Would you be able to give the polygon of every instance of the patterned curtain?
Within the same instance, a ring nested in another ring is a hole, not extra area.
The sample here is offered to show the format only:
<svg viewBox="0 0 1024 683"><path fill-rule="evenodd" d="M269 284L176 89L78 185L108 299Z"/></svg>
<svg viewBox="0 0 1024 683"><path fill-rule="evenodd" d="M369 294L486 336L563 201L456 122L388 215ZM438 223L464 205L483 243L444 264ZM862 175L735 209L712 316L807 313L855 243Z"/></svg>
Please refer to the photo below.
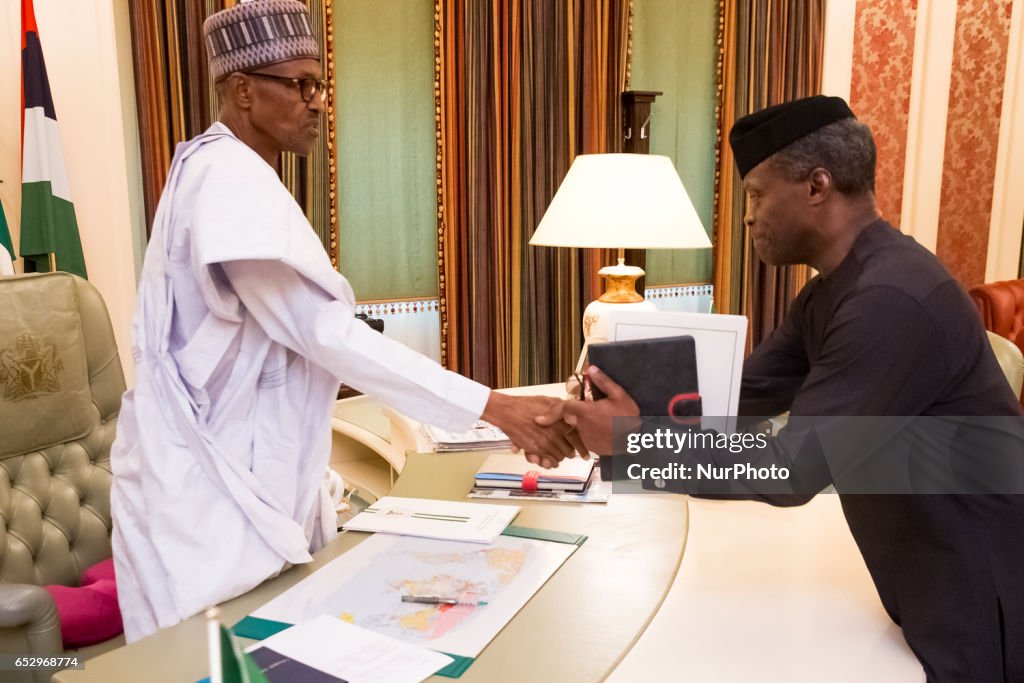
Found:
<svg viewBox="0 0 1024 683"><path fill-rule="evenodd" d="M771 105L820 92L823 45L825 0L811 0L795 3L784 0L724 0L720 25L721 57L720 61L719 154L720 161L715 200L715 264L714 283L717 307L720 312L742 313L750 317L750 346L754 347L782 322L791 301L808 280L810 274L807 266L772 267L758 260L743 220L746 200L727 140L728 130L737 118Z"/></svg>
<svg viewBox="0 0 1024 683"><path fill-rule="evenodd" d="M206 66L205 50L202 38L202 23L207 14L222 9L224 3L211 0L180 3L166 0L146 0L129 3L136 91L138 107L144 202L148 237L176 144L192 137L208 127L212 120L211 108L213 99Z"/></svg>
<svg viewBox="0 0 1024 683"><path fill-rule="evenodd" d="M570 374L582 343L581 309L601 292L596 269L613 262L611 253L527 246L528 241L576 154L621 150L620 92L626 88L630 8L629 0L436 0L436 86L439 292L442 330L442 361L449 367L493 387L556 381Z"/></svg>
<svg viewBox="0 0 1024 683"><path fill-rule="evenodd" d="M204 131L217 117L216 95L208 76L206 51L202 35L202 23L208 15L237 4L237 0L139 0L130 4L130 13L142 164L143 190L148 235L151 230L157 204L164 185L176 145ZM285 153L281 167L282 179L296 197L337 267L337 185L333 125L329 125L321 144L306 160ZM314 28L324 52L328 81L333 81L333 36L331 28L331 3L324 0L309 0ZM333 91L328 89L327 116L330 121L333 114Z"/></svg>

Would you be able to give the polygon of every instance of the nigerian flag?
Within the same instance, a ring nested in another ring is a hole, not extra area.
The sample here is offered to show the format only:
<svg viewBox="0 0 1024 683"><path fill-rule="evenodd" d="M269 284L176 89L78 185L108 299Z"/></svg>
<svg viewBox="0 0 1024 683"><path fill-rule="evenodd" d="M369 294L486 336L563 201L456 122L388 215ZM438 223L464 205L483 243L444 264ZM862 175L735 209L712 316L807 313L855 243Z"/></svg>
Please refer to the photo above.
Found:
<svg viewBox="0 0 1024 683"><path fill-rule="evenodd" d="M0 275L9 275L14 273L13 266L14 252L6 218L3 209L2 203L0 203Z"/></svg>
<svg viewBox="0 0 1024 683"><path fill-rule="evenodd" d="M209 664L211 675L197 683L269 683L263 669L250 654L242 650L230 631L219 622L220 613L218 607L206 610ZM291 680L287 668L281 673L280 680ZM315 680L342 680L325 675L321 678ZM314 680L311 678L303 678L302 680Z"/></svg>
<svg viewBox="0 0 1024 683"><path fill-rule="evenodd" d="M22 97L24 106L22 132L23 162L20 255L24 258L25 272L50 271L50 253L55 254L57 269L87 277L79 233L64 163L58 128L31 0L22 0Z"/></svg>

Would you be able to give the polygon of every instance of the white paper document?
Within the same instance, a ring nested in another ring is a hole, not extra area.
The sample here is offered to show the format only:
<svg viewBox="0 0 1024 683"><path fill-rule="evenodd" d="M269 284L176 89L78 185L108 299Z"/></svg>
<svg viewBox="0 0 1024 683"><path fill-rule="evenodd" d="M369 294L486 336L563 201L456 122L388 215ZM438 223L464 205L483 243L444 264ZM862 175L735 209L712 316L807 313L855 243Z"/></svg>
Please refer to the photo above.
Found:
<svg viewBox="0 0 1024 683"><path fill-rule="evenodd" d="M483 420L478 420L471 429L463 432L453 432L436 427L432 425L424 424L423 431L433 444L436 452L480 450L507 450L511 448L512 443L508 436L499 428Z"/></svg>
<svg viewBox="0 0 1024 683"><path fill-rule="evenodd" d="M482 650L578 547L573 544L502 535L490 546L475 544L378 534L368 538L254 612L252 617L293 624L326 614L410 644L465 657L476 657ZM403 603L402 596L431 596L457 599L465 605Z"/></svg>
<svg viewBox="0 0 1024 683"><path fill-rule="evenodd" d="M699 390L701 397L703 415L713 417L732 417L737 415L747 331L747 317L735 315L639 311L614 311L610 314L609 340L616 341L644 339L689 335L694 338L697 364Z"/></svg>
<svg viewBox="0 0 1024 683"><path fill-rule="evenodd" d="M455 660L426 648L408 644L347 623L333 616L322 615L284 630L246 649L264 668L268 662L273 662L265 673L271 682L294 680L288 675L296 662L350 683L407 683L424 680ZM258 652L266 649L273 652Z"/></svg>
<svg viewBox="0 0 1024 683"><path fill-rule="evenodd" d="M385 496L343 525L344 530L387 533L438 539L485 543L492 543L521 510L518 506L495 505Z"/></svg>

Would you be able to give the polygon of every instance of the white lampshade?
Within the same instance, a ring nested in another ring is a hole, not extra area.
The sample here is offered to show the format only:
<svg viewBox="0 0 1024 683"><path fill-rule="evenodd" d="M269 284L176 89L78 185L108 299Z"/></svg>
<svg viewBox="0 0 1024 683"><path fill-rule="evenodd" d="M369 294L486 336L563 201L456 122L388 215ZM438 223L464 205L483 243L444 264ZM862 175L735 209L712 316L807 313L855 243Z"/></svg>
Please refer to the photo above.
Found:
<svg viewBox="0 0 1024 683"><path fill-rule="evenodd" d="M673 249L711 248L711 243L670 159L664 156L641 154L589 154L576 157L530 241L531 245L572 247L648 249L660 248Z"/></svg>

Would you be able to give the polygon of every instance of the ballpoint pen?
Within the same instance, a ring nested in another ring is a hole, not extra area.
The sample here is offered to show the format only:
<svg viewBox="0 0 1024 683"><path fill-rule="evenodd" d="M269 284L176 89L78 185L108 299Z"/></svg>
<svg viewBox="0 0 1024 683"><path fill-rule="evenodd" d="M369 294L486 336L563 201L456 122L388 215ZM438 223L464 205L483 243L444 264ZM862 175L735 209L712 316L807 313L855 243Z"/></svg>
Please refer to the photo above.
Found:
<svg viewBox="0 0 1024 683"><path fill-rule="evenodd" d="M401 597L402 602L411 603L442 605L451 605L482 606L487 605L487 601L464 600L449 597L437 596L403 595Z"/></svg>

